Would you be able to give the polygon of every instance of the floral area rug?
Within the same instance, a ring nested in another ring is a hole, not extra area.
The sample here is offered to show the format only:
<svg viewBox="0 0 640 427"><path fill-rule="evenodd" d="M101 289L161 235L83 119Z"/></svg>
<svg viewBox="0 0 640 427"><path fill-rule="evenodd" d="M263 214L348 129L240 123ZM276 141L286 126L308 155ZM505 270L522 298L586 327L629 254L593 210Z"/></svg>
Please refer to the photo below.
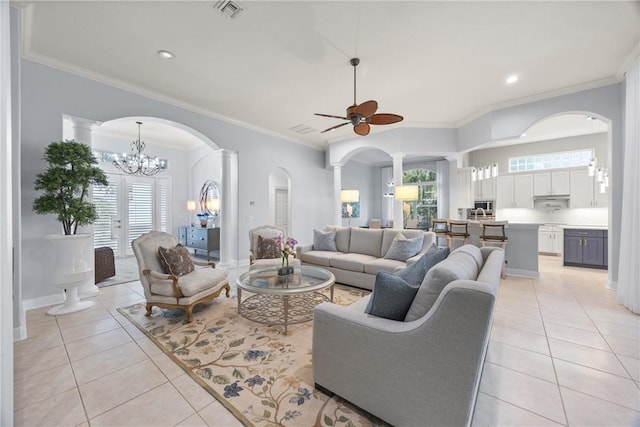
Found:
<svg viewBox="0 0 640 427"><path fill-rule="evenodd" d="M337 397L330 397L314 389L311 363L312 321L288 326L288 333L284 335L284 327L279 325L263 325L244 318L237 312L237 299L222 296L208 304L201 304L195 308L192 323L187 323L183 310L164 310L154 307L152 315L146 318L144 303L118 309L151 339L184 370L227 408L246 426L376 426L385 424ZM369 293L335 285L334 303L347 305Z"/></svg>

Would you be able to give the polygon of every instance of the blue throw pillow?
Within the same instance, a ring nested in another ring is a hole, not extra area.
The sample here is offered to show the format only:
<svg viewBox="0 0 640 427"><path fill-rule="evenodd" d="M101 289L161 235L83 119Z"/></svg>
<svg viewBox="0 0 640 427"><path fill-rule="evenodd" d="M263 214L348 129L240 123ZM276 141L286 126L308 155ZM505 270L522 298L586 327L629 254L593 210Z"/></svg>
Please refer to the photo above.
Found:
<svg viewBox="0 0 640 427"><path fill-rule="evenodd" d="M397 275L385 272L378 272L377 274L372 293L367 306L364 312L375 316L393 320L404 321L407 313L419 288L420 284L416 286L410 284Z"/></svg>
<svg viewBox="0 0 640 427"><path fill-rule="evenodd" d="M314 229L313 232L314 236L313 239L313 249L319 251L332 251L336 253L337 249L335 241L336 233L335 231L320 231Z"/></svg>
<svg viewBox="0 0 640 427"><path fill-rule="evenodd" d="M414 263L407 267L395 273L395 274L403 279L408 283L414 286L420 286L426 274L433 266L446 258L449 253L449 248L444 248L440 249L434 244L427 252Z"/></svg>

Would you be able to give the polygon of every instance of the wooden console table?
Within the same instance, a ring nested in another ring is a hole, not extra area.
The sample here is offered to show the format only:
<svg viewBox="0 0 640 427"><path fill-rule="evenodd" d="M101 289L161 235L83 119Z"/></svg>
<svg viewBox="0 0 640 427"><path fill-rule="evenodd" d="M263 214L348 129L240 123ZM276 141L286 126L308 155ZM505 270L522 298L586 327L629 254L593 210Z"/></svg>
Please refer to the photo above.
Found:
<svg viewBox="0 0 640 427"><path fill-rule="evenodd" d="M213 228L191 227L183 226L178 228L178 240L183 246L194 249L194 255L197 255L197 250L206 251L208 261L210 257L210 252L220 250L220 227Z"/></svg>

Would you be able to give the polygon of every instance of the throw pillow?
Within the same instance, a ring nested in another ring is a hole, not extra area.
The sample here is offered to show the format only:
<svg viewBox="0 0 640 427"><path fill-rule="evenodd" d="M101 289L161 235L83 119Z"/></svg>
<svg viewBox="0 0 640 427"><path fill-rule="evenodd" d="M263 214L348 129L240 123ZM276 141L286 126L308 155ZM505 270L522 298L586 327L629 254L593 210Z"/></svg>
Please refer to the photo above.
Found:
<svg viewBox="0 0 640 427"><path fill-rule="evenodd" d="M398 233L392 242L387 252L383 258L401 261L405 261L419 252L422 247L423 239L423 235L414 238L408 239L402 234Z"/></svg>
<svg viewBox="0 0 640 427"><path fill-rule="evenodd" d="M161 264L165 273L177 276L182 276L191 272L194 271L194 264L190 257L190 253L187 248L178 243L174 248L169 248L159 247L158 252Z"/></svg>
<svg viewBox="0 0 640 427"><path fill-rule="evenodd" d="M321 231L314 229L313 231L314 235L313 240L313 249L319 251L332 251L336 253L337 249L335 241L336 233L335 231Z"/></svg>
<svg viewBox="0 0 640 427"><path fill-rule="evenodd" d="M449 253L449 248L438 248L434 243L427 252L414 263L403 269L394 273L399 277L403 278L406 282L419 287L421 284L425 276L432 267L447 257Z"/></svg>
<svg viewBox="0 0 640 427"><path fill-rule="evenodd" d="M404 320L416 293L417 293L419 286L414 286L408 283L399 276L385 272L378 272L377 274L372 293L367 306L364 312L375 316L400 321Z"/></svg>
<svg viewBox="0 0 640 427"><path fill-rule="evenodd" d="M263 238L262 236L258 236L257 259L273 259L281 257L280 245L276 243L275 239Z"/></svg>

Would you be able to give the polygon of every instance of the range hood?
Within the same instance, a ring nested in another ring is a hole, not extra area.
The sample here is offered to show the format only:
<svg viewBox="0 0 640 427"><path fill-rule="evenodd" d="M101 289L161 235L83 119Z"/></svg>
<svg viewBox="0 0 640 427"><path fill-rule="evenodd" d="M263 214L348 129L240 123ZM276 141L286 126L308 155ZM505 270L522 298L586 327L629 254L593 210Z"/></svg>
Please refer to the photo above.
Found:
<svg viewBox="0 0 640 427"><path fill-rule="evenodd" d="M534 196L534 200L537 201L546 201L565 200L569 200L570 196L568 194L566 195L550 195L538 196Z"/></svg>

